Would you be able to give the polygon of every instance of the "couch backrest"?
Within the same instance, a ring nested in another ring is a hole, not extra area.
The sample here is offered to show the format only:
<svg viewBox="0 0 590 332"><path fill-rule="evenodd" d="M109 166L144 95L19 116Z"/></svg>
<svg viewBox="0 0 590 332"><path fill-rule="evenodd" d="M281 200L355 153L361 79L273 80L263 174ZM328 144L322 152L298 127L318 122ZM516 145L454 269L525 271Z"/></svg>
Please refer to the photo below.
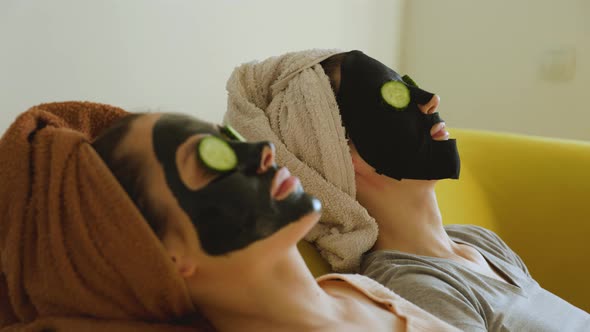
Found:
<svg viewBox="0 0 590 332"><path fill-rule="evenodd" d="M473 170L470 166L470 162L473 157L469 152L473 150L469 148L470 140L465 140L460 142L460 147L465 147L461 153L461 172L459 180L442 180L438 182L435 189L444 224L474 224L484 227L493 231L497 231L494 214L489 200Z"/></svg>

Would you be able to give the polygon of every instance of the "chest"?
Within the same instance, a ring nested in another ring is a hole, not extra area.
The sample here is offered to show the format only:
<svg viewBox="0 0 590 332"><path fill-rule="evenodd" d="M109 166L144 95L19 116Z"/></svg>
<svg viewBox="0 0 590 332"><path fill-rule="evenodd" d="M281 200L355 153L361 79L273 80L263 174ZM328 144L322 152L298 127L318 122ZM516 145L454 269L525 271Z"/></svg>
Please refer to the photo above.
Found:
<svg viewBox="0 0 590 332"><path fill-rule="evenodd" d="M480 290L479 294L483 297L481 301L489 331L587 331L590 323L590 315L553 294L543 289L536 284L525 285L520 294L514 293L499 287L495 292Z"/></svg>
<svg viewBox="0 0 590 332"><path fill-rule="evenodd" d="M404 331L406 330L406 325L404 320L390 311L383 305L377 304L369 300L372 302L356 301L350 305L346 316L349 318L333 331L356 331L363 332L370 331L381 332Z"/></svg>
<svg viewBox="0 0 590 332"><path fill-rule="evenodd" d="M461 245L461 255L453 259L456 263L460 264L472 271L490 278L515 286L515 282L500 268L488 260L476 249L466 245Z"/></svg>
<svg viewBox="0 0 590 332"><path fill-rule="evenodd" d="M396 315L388 309L387 305L374 301L361 292L349 287L341 287L345 285L337 281L329 281L323 283L323 288L333 296L337 297L342 302L342 315L344 319L340 320L339 324L335 325L333 331L373 331L378 332L405 331L405 320Z"/></svg>

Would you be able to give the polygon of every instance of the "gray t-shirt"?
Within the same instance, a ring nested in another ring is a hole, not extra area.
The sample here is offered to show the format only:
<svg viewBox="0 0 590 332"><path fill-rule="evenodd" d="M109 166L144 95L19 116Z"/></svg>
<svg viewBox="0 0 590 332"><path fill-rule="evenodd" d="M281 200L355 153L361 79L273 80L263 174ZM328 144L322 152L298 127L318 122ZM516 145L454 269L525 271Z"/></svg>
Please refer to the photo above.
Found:
<svg viewBox="0 0 590 332"><path fill-rule="evenodd" d="M576 307L544 289L531 277L523 261L494 233L481 227L469 225L451 225L444 227L453 241L469 245L477 249L490 264L503 273L510 283L504 282L481 274L451 260L410 254L392 250L375 251L364 256L361 267L361 273L372 278L418 306L453 325L465 331L590 331L590 314Z"/></svg>

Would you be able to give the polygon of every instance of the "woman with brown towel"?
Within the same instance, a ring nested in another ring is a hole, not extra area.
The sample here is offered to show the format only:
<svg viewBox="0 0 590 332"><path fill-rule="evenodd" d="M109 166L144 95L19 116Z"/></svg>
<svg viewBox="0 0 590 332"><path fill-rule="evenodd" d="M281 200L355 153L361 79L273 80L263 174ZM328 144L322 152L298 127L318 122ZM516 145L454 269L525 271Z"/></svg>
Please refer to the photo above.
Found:
<svg viewBox="0 0 590 332"><path fill-rule="evenodd" d="M298 178L292 176L286 167L276 167L274 146L267 142L249 143L242 140L240 135L230 127L219 127L182 114L144 114L130 116L114 124L94 141L93 146L134 201L161 242L165 251L184 280L193 302L219 331L445 331L454 329L401 298L369 278L357 275L330 274L315 281L295 245L318 221L320 214L320 202L302 190Z"/></svg>
<svg viewBox="0 0 590 332"><path fill-rule="evenodd" d="M277 160L301 177L304 186L326 206L324 216L305 239L315 244L335 271L361 272L445 321L465 331L586 331L590 323L590 315L539 286L529 273L523 261L492 231L473 225L443 225L434 188L438 179L459 178L459 153L437 112L439 97L422 89L409 77L400 75L383 64L359 51L312 50L290 53L237 67L227 83L228 107L224 120L251 139L269 139L277 146Z"/></svg>
<svg viewBox="0 0 590 332"><path fill-rule="evenodd" d="M273 146L267 142L247 143L232 128L215 126L184 115L170 114L131 114L115 107L95 103L65 102L39 105L20 115L0 141L0 268L0 331L151 331L207 331L212 330L230 331L457 331L451 327L368 278L357 275L327 275L315 281L295 245L317 221L320 214L320 202L303 191L297 178L275 164ZM198 307L207 319L201 319Z"/></svg>

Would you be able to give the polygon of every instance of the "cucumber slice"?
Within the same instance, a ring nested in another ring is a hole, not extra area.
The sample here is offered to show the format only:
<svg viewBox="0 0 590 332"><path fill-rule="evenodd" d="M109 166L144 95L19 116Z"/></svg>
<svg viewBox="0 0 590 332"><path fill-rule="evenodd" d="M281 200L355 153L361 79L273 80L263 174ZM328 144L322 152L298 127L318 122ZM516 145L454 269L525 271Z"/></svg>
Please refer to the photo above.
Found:
<svg viewBox="0 0 590 332"><path fill-rule="evenodd" d="M226 125L221 128L221 129L225 135L226 134L229 138L234 139L243 142L247 141L246 140L239 132L229 125Z"/></svg>
<svg viewBox="0 0 590 332"><path fill-rule="evenodd" d="M208 136L203 138L202 138L198 144L198 156L205 166L212 170L219 172L225 172L230 171L236 168L238 162L236 154L229 144L221 138L214 136Z"/></svg>
<svg viewBox="0 0 590 332"><path fill-rule="evenodd" d="M381 94L384 101L398 110L403 110L409 104L410 100L410 92L408 87L404 83L397 81L388 81L382 85L381 90Z"/></svg>
<svg viewBox="0 0 590 332"><path fill-rule="evenodd" d="M404 75L403 77L402 75L402 80L407 84L411 86L418 87L418 86L414 80L408 75Z"/></svg>

